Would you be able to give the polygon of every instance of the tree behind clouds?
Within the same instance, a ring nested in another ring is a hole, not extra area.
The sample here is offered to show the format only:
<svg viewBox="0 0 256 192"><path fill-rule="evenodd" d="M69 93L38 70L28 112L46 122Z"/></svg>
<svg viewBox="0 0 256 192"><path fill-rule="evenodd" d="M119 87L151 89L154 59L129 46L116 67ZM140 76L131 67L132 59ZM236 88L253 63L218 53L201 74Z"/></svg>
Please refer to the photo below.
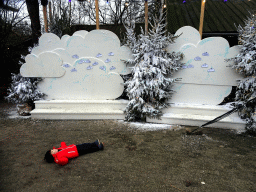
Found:
<svg viewBox="0 0 256 192"><path fill-rule="evenodd" d="M38 0L26 0L27 8L31 22L32 34L32 38L33 44L37 44L38 43L38 39L41 35L41 29L39 13L39 5Z"/></svg>
<svg viewBox="0 0 256 192"><path fill-rule="evenodd" d="M22 11L26 8L26 4L25 0L0 0L3 2L3 6L0 6L0 52L1 50L0 58L1 64L4 68L0 72L0 97L5 95L7 85L11 81L10 77L13 72L18 73L20 66L18 65L20 58L21 54L26 54L28 45L30 47L30 42L29 40L31 33L30 27L26 21L28 15Z"/></svg>
<svg viewBox="0 0 256 192"><path fill-rule="evenodd" d="M116 24L114 25L122 24L124 19L130 19L135 21L135 23L144 23L145 19L145 9L144 5L145 1L139 0L108 0L108 4L106 0L99 0L99 17L100 25L109 24ZM94 24L96 23L95 2L96 1L83 1L79 3L79 5L81 9L81 14L88 19L88 20L90 24ZM149 15L151 15L151 12L155 10L153 8L155 4L156 0L150 0L148 1L149 7Z"/></svg>

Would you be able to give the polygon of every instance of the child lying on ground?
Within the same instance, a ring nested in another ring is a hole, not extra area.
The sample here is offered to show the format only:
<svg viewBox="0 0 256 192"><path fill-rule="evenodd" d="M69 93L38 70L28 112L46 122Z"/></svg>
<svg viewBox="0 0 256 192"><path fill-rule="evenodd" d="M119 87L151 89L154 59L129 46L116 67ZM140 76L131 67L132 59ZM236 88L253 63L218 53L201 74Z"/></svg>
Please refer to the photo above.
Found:
<svg viewBox="0 0 256 192"><path fill-rule="evenodd" d="M95 142L91 143L85 143L77 145L72 144L72 145L67 146L65 142L61 142L61 147L56 149L54 146L53 149L46 152L44 160L45 160L49 163L55 162L56 163L60 165L65 165L68 163L68 159L74 158L84 154L95 152L104 149L104 143L102 143L97 139Z"/></svg>

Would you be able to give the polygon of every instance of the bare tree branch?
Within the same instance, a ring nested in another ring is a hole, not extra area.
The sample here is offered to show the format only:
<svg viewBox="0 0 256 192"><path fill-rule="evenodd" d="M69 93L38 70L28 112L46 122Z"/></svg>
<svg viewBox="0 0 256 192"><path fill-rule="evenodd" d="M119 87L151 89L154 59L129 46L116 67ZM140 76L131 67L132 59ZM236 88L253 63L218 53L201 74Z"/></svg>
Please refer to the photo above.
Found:
<svg viewBox="0 0 256 192"><path fill-rule="evenodd" d="M144 1L140 0L109 0L107 5L105 0L99 0L99 4L100 22L102 24L122 24L123 18L127 18L128 15L132 15L132 18L134 18L135 22L143 22L144 14ZM89 20L95 22L96 22L95 11L95 5L94 1L89 1L91 2L85 1L87 2L82 2L78 5L82 8L83 12L83 16L88 18L88 22ZM149 0L149 7L154 1L156 0ZM125 6L125 3L129 3L128 7Z"/></svg>

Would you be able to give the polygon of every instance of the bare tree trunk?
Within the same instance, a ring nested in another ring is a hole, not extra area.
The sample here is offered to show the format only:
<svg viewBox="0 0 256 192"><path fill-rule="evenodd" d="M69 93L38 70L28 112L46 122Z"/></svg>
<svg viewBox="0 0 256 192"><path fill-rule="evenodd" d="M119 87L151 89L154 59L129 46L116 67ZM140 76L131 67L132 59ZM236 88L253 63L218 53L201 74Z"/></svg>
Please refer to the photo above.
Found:
<svg viewBox="0 0 256 192"><path fill-rule="evenodd" d="M145 34L148 35L148 3L149 2L145 1Z"/></svg>
<svg viewBox="0 0 256 192"><path fill-rule="evenodd" d="M51 2L49 2L49 14L50 26L52 23L52 17L53 19L52 15L52 11Z"/></svg>
<svg viewBox="0 0 256 192"><path fill-rule="evenodd" d="M45 32L48 33L48 25L47 12L47 6L43 6L43 10L44 22Z"/></svg>
<svg viewBox="0 0 256 192"><path fill-rule="evenodd" d="M39 14L39 5L38 0L26 0L27 7L31 22L32 34L32 40L33 44L37 44L38 42L38 40L41 35L41 28Z"/></svg>

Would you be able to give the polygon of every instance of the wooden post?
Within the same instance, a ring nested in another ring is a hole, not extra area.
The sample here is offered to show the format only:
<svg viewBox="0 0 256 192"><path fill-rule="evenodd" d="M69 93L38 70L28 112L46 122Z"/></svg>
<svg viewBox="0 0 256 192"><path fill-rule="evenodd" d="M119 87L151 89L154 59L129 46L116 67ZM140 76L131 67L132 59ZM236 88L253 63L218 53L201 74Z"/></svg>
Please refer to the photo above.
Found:
<svg viewBox="0 0 256 192"><path fill-rule="evenodd" d="M98 0L95 0L96 14L96 29L99 29L99 11Z"/></svg>
<svg viewBox="0 0 256 192"><path fill-rule="evenodd" d="M148 35L148 4L147 0L145 0L145 34Z"/></svg>
<svg viewBox="0 0 256 192"><path fill-rule="evenodd" d="M45 32L48 33L48 27L47 14L47 6L43 6L43 10L44 22Z"/></svg>
<svg viewBox="0 0 256 192"><path fill-rule="evenodd" d="M205 4L206 0L202 0L201 9L200 21L199 32L202 40L202 36L203 26L204 16Z"/></svg>

